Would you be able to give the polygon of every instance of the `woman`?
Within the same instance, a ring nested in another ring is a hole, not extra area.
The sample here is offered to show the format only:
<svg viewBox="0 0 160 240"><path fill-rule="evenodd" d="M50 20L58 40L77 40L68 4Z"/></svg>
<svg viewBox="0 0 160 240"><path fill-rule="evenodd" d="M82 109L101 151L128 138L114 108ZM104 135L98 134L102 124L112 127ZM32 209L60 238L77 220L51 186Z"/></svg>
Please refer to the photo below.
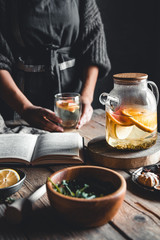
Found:
<svg viewBox="0 0 160 240"><path fill-rule="evenodd" d="M58 124L62 121L55 115L53 107L53 97L56 92L81 92L83 109L78 128L90 120L93 111L91 106L96 82L98 77L104 77L108 72L110 68L110 63L107 54L103 26L98 8L94 0L29 0L9 0L11 1L0 0L0 79L1 113L5 120L13 118L13 110L19 114L24 119L33 126L50 131L64 131Z"/></svg>

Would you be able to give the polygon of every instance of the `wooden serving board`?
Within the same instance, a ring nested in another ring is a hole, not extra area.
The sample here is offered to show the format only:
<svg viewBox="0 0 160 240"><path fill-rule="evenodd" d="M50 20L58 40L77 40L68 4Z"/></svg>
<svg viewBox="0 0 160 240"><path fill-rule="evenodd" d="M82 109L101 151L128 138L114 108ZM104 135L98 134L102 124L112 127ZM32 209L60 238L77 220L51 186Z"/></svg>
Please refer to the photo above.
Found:
<svg viewBox="0 0 160 240"><path fill-rule="evenodd" d="M127 169L136 168L153 164L157 163L160 159L160 134L158 134L158 137L155 145L145 150L137 151L127 151L115 149L109 146L105 140L105 136L101 136L93 139L88 143L88 151L92 161L96 164L102 166L110 168L121 169Z"/></svg>

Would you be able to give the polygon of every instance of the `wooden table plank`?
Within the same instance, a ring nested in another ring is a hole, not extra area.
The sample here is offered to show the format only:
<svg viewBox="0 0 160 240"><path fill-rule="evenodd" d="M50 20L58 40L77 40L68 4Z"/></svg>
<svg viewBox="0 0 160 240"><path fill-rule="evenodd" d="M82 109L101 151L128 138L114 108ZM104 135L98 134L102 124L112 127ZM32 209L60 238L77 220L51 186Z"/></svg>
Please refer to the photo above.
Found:
<svg viewBox="0 0 160 240"><path fill-rule="evenodd" d="M113 223L122 231L132 239L147 240L155 239L153 240L159 240L160 229L159 226L149 215L145 214L145 212L137 210L131 205L124 201L123 205L118 213L113 220Z"/></svg>
<svg viewBox="0 0 160 240"><path fill-rule="evenodd" d="M3 240L19 240L17 239L24 240L28 240L28 239L24 233L23 230L20 225L16 225L10 224L7 222L6 221L3 217L0 217L0 239Z"/></svg>
<svg viewBox="0 0 160 240"><path fill-rule="evenodd" d="M80 129L79 130L80 135L84 136L86 141L85 142L86 145L88 141L98 136L104 135L105 133L105 131L99 123L92 120L91 120L89 124L87 124Z"/></svg>
<svg viewBox="0 0 160 240"><path fill-rule="evenodd" d="M160 225L160 195L146 192L141 189L138 189L136 185L131 181L131 176L125 172L119 171L124 177L126 179L127 183L127 190L128 188L127 195L127 201L129 201L135 208L139 208L139 210L144 211L149 215Z"/></svg>
<svg viewBox="0 0 160 240"><path fill-rule="evenodd" d="M125 199L123 204L120 210L116 216L114 217L113 222L114 224L126 233L129 233L129 236L133 239L159 239L158 233L159 235L160 233L160 221L158 205L160 208L160 204L157 196L156 201L153 197L151 202L148 201L148 200L138 196L134 194L134 191L132 192L130 187L128 183L130 179L130 175L122 171L118 171L120 174L124 176L127 182L127 187L128 191L126 193ZM152 205L152 211L150 211L151 207ZM147 205L147 207L143 206ZM143 226L143 230L142 232L142 228ZM127 223L129 222L130 224Z"/></svg>
<svg viewBox="0 0 160 240"><path fill-rule="evenodd" d="M41 212L41 217L43 217L43 220L38 219L38 220L35 224L35 218L32 219L28 226L28 228L25 228L24 231L25 235L30 239L44 239L42 240L48 239L67 240L65 239L74 240L108 240L122 240L126 239L121 235L109 224L107 224L103 226L98 228L84 229L77 229L69 228L69 226L62 224L62 223L58 225L53 219L49 221L46 220L49 218L45 218L45 220L44 219L44 217ZM48 222L44 225L44 221Z"/></svg>

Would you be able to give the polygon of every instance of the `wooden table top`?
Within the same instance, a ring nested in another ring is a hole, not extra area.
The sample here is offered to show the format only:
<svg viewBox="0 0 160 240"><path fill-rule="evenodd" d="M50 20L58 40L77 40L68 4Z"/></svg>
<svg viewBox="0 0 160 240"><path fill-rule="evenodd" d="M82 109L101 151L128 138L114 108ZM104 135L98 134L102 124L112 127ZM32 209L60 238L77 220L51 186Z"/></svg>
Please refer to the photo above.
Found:
<svg viewBox="0 0 160 240"><path fill-rule="evenodd" d="M70 227L63 225L60 220L59 220L53 216L51 207L46 193L38 200L33 205L33 211L30 217L25 219L20 224L16 225L8 223L4 217L4 212L6 208L6 204L0 204L0 240L7 239L7 240L14 239L38 239L47 240L51 239L60 240L105 240L122 240L126 239L129 240L133 239L140 240L160 240L160 196L154 195L152 193L144 191L137 187L131 180L131 174L134 170L132 169L126 171L122 170L115 170L123 175L127 183L127 190L124 201L120 209L114 218L108 223L100 227L88 229L73 229ZM11 196L16 199L27 197L46 182L47 177L51 175L54 172L67 166L59 165L60 166L32 167L21 168L26 174L26 179L21 189L15 194ZM105 134L105 115L103 110L97 109L99 110L95 110L91 121L80 129L79 132L85 139L85 146L92 139Z"/></svg>

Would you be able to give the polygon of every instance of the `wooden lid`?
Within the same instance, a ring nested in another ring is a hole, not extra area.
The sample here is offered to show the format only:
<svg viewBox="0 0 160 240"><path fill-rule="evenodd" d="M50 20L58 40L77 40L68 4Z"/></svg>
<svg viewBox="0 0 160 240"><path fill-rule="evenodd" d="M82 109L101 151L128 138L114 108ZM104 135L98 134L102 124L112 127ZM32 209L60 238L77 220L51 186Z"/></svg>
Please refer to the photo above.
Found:
<svg viewBox="0 0 160 240"><path fill-rule="evenodd" d="M118 73L120 74L115 74L113 75L113 79L118 80L134 80L132 81L138 80L138 81L147 79L148 77L148 75L144 73Z"/></svg>

